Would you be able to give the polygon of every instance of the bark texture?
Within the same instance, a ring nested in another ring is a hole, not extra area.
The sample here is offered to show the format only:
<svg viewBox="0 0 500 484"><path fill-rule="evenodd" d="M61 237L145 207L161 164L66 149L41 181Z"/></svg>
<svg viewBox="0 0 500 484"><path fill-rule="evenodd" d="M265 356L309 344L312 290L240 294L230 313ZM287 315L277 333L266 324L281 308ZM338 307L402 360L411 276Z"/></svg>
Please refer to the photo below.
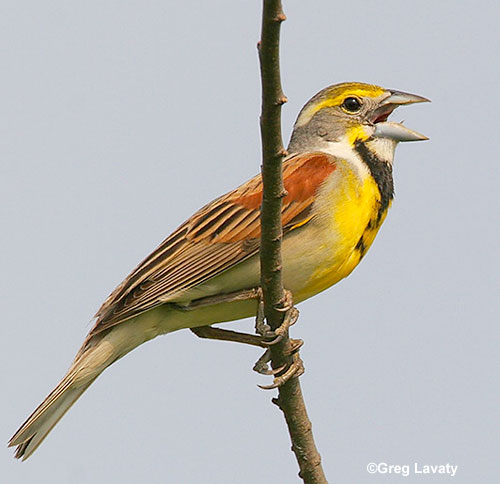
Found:
<svg viewBox="0 0 500 484"><path fill-rule="evenodd" d="M263 292L265 317L271 329L277 329L283 321L284 314L278 310L285 302L282 278L281 242L282 238L281 217L281 203L285 194L282 176L282 162L287 153L283 146L281 131L281 107L287 100L282 91L280 76L279 55L280 27L285 18L280 0L263 0L263 9L261 39L258 44L262 86L262 108L260 122L262 142L262 174L264 187L261 218L262 233L260 254L261 270L261 284ZM288 428L292 444L292 449L296 456L300 471L299 475L306 484L327 483L321 464L321 459L314 442L311 423L308 417L298 377L293 377L279 388L279 396L272 400L283 412ZM291 365L293 344L287 333L281 342L271 347L272 367L277 368L284 364Z"/></svg>

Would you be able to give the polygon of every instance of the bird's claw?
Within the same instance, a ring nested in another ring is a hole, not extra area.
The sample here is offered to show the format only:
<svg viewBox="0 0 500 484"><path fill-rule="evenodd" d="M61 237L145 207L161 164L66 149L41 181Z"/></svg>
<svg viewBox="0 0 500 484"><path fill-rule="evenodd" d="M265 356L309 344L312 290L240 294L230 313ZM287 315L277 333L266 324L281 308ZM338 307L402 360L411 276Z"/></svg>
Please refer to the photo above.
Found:
<svg viewBox="0 0 500 484"><path fill-rule="evenodd" d="M274 309L285 313L281 325L276 330L272 330L270 326L265 323L264 306L261 291L258 297L258 305L255 328L256 328L256 332L262 336L266 345L270 346L280 342L286 334L290 326L292 326L297 321L299 314L298 309L293 306L293 301L291 292L285 289L285 295L282 307Z"/></svg>
<svg viewBox="0 0 500 484"><path fill-rule="evenodd" d="M290 327L298 321L299 312L297 308L291 305L287 310L282 323L277 329L273 331L269 329L262 335L264 339L263 343L269 346L275 345L281 341L287 333Z"/></svg>
<svg viewBox="0 0 500 484"><path fill-rule="evenodd" d="M258 359L253 368L253 370L260 374L267 375L275 375L279 373L285 369L287 365L283 365L279 367L274 369L270 368L268 364L271 360L271 353L269 349L267 349L262 356Z"/></svg>
<svg viewBox="0 0 500 484"><path fill-rule="evenodd" d="M284 313L283 320L280 326L274 330L265 322L264 305L262 294L262 290L259 288L257 293L258 305L255 328L257 333L262 336L262 343L268 348L255 364L253 370L264 375L273 375L274 379L272 385L257 385L263 389L272 389L279 388L293 377L298 377L304 373L304 368L303 363L298 353L299 349L303 345L303 341L298 339L294 340L290 339L290 345L288 349L289 356L293 356L291 364L284 364L277 368L270 368L269 364L271 360L271 352L269 347L282 341L287 334L290 327L297 322L299 311L293 305L292 293L286 289L284 293L284 298L279 307L274 309Z"/></svg>
<svg viewBox="0 0 500 484"><path fill-rule="evenodd" d="M303 365L299 356L297 360L298 351L303 344L303 340L297 339L291 339L290 342L289 354L294 358L290 365L285 364L273 369L269 367L268 363L271 361L271 352L268 348L255 364L252 370L264 375L272 375L275 377L272 385L268 386L257 385L264 389L269 389L276 388L282 385L292 377L295 376L300 376L304 371ZM301 372L297 372L300 368Z"/></svg>
<svg viewBox="0 0 500 484"><path fill-rule="evenodd" d="M293 297L291 291L284 289L284 298L282 302L280 304L283 306L279 307L278 307L273 308L277 311L282 312L286 312L293 308Z"/></svg>
<svg viewBox="0 0 500 484"><path fill-rule="evenodd" d="M286 383L292 378L301 376L305 371L303 363L297 350L293 355L293 360L284 373L275 376L272 384L268 385L257 385L262 389L266 390L270 390L278 388L282 386Z"/></svg>

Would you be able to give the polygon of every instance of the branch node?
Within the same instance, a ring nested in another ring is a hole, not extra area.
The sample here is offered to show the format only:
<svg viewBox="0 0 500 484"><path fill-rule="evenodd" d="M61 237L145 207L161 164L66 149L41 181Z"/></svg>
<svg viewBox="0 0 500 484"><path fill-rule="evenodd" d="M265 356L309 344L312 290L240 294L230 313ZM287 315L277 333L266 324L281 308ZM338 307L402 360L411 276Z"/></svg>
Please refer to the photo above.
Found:
<svg viewBox="0 0 500 484"><path fill-rule="evenodd" d="M280 23L287 20L287 19L286 15L282 12L280 13L278 13L276 17L274 19L275 21Z"/></svg>
<svg viewBox="0 0 500 484"><path fill-rule="evenodd" d="M288 102L288 98L284 95L280 96L276 102L276 105L280 106L281 105L286 104L284 103Z"/></svg>

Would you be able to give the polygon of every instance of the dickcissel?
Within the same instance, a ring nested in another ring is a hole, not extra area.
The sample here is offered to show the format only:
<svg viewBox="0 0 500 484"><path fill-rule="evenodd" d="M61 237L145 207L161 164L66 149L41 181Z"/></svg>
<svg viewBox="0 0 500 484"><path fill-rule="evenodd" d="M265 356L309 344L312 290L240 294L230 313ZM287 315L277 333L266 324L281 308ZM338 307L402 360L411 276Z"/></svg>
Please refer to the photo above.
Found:
<svg viewBox="0 0 500 484"><path fill-rule="evenodd" d="M397 106L428 101L424 97L362 83L353 82L334 85L319 92L302 109L295 123L283 169L285 192L282 210L283 241L282 248L284 286L292 293L295 302L300 302L324 290L350 274L368 250L385 218L393 198L392 166L395 148L399 142L423 140L428 138L398 123L386 121ZM69 408L107 367L141 344L157 336L185 328L195 328L256 315L256 300L216 297L258 287L260 279L258 250L260 233L259 210L262 198L262 176L257 175L236 189L216 199L197 212L160 244L108 297L96 314L96 321L63 379L31 415L10 440L9 446L17 446L15 456L24 460L31 455Z"/></svg>

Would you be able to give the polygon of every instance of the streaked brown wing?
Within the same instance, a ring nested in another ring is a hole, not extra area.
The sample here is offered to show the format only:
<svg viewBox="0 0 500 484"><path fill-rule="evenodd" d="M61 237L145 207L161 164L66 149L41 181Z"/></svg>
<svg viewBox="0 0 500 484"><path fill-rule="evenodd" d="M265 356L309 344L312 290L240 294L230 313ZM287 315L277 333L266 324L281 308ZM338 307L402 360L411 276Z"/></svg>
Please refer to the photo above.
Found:
<svg viewBox="0 0 500 484"><path fill-rule="evenodd" d="M166 239L156 250L140 263L128 277L109 296L96 314L97 321L90 334L95 334L163 303L169 296L192 288L219 274L256 253L259 249L260 235L260 207L262 199L262 177L258 175L233 191L213 201L198 211ZM316 152L293 156L285 160L283 168L284 183L287 194L283 201L282 218L284 234L312 219L311 210L315 193L329 174L335 170L335 158L324 153Z"/></svg>

